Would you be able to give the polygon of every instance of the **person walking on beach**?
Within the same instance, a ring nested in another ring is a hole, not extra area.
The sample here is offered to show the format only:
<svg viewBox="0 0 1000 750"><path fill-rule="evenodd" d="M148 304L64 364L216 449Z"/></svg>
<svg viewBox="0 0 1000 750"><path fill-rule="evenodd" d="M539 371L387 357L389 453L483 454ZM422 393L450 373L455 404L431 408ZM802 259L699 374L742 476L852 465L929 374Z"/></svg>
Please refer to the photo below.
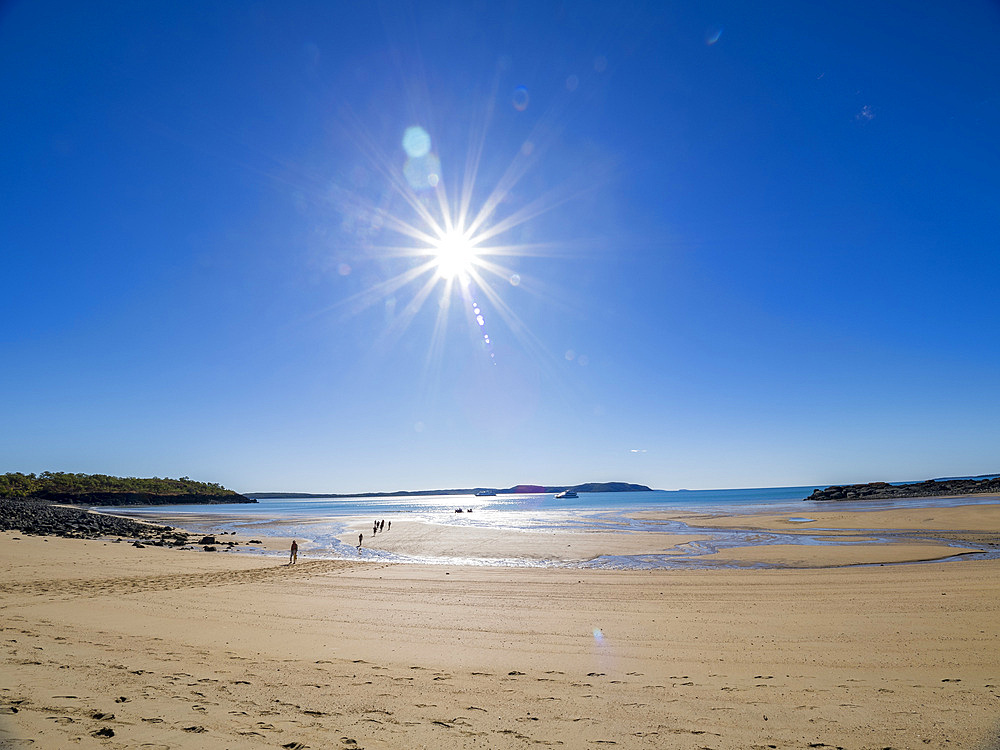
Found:
<svg viewBox="0 0 1000 750"><path fill-rule="evenodd" d="M388 523L387 529L385 530L391 530L391 519Z"/></svg>
<svg viewBox="0 0 1000 750"><path fill-rule="evenodd" d="M297 555L298 547L297 543L294 539L291 544L289 565L294 564L297 560Z"/></svg>
<svg viewBox="0 0 1000 750"><path fill-rule="evenodd" d="M362 546L363 538L363 533L359 533L359 538L358 551L360 552Z"/></svg>

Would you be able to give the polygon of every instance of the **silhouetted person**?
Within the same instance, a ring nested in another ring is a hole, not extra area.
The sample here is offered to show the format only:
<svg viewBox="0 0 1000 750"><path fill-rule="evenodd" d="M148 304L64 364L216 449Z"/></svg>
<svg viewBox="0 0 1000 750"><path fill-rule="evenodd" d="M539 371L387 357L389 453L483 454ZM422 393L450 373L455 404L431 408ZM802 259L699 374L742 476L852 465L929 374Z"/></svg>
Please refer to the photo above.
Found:
<svg viewBox="0 0 1000 750"><path fill-rule="evenodd" d="M387 530L391 530L391 519L388 523Z"/></svg>
<svg viewBox="0 0 1000 750"><path fill-rule="evenodd" d="M379 526L379 530L382 531L385 529L385 523L384 519L380 521Z"/></svg>
<svg viewBox="0 0 1000 750"><path fill-rule="evenodd" d="M360 552L363 540L363 533L359 533L359 541L358 548L359 552Z"/></svg>
<svg viewBox="0 0 1000 750"><path fill-rule="evenodd" d="M297 560L297 555L298 547L297 543L294 539L291 544L289 565L295 563Z"/></svg>

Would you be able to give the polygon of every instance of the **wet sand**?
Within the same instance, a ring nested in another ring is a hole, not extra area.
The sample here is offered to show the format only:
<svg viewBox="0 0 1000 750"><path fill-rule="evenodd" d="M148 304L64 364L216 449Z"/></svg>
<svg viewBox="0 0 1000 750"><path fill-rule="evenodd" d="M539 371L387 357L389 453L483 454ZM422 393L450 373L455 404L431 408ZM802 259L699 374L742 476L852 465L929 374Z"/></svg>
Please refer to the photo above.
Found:
<svg viewBox="0 0 1000 750"><path fill-rule="evenodd" d="M705 535L693 534L597 532L575 532L560 530L533 531L434 524L405 520L393 520L390 530L373 535L371 521L367 519L349 519L347 524L351 531L340 536L341 542L356 545L358 533L364 533L364 548L421 558L450 558L458 560L474 557L479 560L578 562L609 554L627 555L654 554L691 541L703 539Z"/></svg>
<svg viewBox="0 0 1000 750"><path fill-rule="evenodd" d="M1000 734L1000 560L814 569L635 571L417 565L310 559L303 548L297 566L273 558L6 534L0 534L0 644L0 746L100 748L522 748L534 744L577 748L922 747L988 748ZM411 529L395 524L380 540L409 553L483 546L499 557L580 544L579 555L646 545L615 534L551 534L496 538L473 529ZM993 516L978 509L956 526L988 534L996 529ZM848 524L849 516L821 521L846 533L873 527L870 513ZM872 551L854 545L833 548L857 563ZM766 556L789 555L789 549L751 548ZM755 519L762 529L779 525L782 519Z"/></svg>

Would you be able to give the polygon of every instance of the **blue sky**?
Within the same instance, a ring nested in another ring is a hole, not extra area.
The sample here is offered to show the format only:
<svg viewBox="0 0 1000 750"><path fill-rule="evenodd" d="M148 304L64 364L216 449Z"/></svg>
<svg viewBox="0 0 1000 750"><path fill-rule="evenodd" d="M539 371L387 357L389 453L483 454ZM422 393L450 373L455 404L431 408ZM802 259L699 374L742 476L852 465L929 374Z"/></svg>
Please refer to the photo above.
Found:
<svg viewBox="0 0 1000 750"><path fill-rule="evenodd" d="M622 480L663 488L738 487L913 479L1000 471L999 150L1000 9L992 2L957 3L277 3L6 3L0 11L0 232L4 272L0 278L0 472L59 470L139 476L191 476L243 490L352 491ZM476 241L470 264L446 279L436 266L447 219ZM402 137L413 126L425 141L409 154Z"/></svg>

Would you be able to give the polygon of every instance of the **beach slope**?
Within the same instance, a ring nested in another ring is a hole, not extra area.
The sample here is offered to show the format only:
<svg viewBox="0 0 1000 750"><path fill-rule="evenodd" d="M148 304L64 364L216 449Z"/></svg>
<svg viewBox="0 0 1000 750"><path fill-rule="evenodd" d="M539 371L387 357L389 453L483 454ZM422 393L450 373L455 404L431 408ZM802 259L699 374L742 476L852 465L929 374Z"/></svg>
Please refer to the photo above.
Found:
<svg viewBox="0 0 1000 750"><path fill-rule="evenodd" d="M996 561L802 570L598 571L545 568L496 568L303 560L291 567L274 558L34 537L0 533L2 624L0 670L0 746L97 748L520 748L534 744L580 748L879 747L991 747L1000 717L1000 567Z"/></svg>

